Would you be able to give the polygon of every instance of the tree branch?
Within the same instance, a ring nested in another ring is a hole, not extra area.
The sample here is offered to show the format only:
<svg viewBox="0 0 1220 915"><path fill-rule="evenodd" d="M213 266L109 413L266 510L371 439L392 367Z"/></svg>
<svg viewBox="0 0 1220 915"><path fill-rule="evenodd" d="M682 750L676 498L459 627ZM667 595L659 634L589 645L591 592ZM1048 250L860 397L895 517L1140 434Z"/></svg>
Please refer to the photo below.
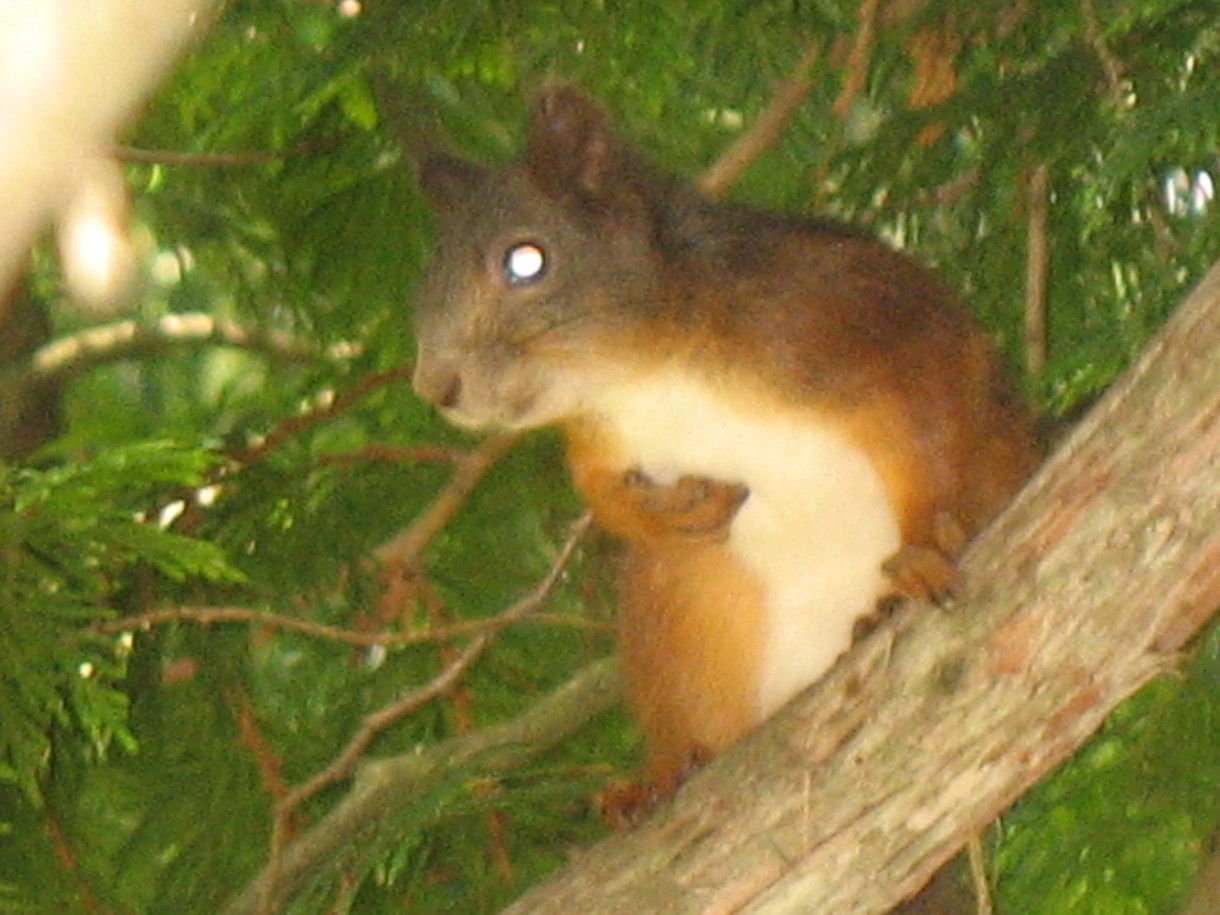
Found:
<svg viewBox="0 0 1220 915"><path fill-rule="evenodd" d="M1216 848L1208 855L1195 879L1190 895L1180 915L1213 915L1220 910L1220 848Z"/></svg>
<svg viewBox="0 0 1220 915"><path fill-rule="evenodd" d="M173 150L151 150L114 144L108 151L108 155L125 162L174 166L220 168L249 167L296 157L326 152L339 145L338 137L327 140L311 140L283 149L255 150L221 153L184 152Z"/></svg>
<svg viewBox="0 0 1220 915"><path fill-rule="evenodd" d="M879 915L919 889L970 837L1082 744L1120 701L1177 664L1177 653L1220 604L1220 268L1216 265L1124 379L1106 396L1003 516L978 539L962 562L968 591L957 608L906 613L862 644L817 685L685 785L673 802L632 835L612 837L555 879L529 892L505 914L693 913Z"/></svg>
<svg viewBox="0 0 1220 915"><path fill-rule="evenodd" d="M1026 194L1028 211L1025 302L1024 311L1024 340L1026 356L1026 370L1031 377L1038 377L1045 366L1047 353L1046 326L1047 292L1050 259L1050 249L1048 229L1049 217L1049 174L1046 164L1037 164L1027 177Z"/></svg>
<svg viewBox="0 0 1220 915"><path fill-rule="evenodd" d="M224 910L224 915L254 915L261 899L268 898L273 908L282 906L316 877L336 877L343 854L367 855L384 846L378 842L393 840L397 826L427 795L473 766L480 775L510 771L582 729L592 718L616 704L619 695L617 665L606 659L586 668L553 693L506 723L415 752L364 763L357 771L352 789L338 806L285 849L276 880L266 868Z"/></svg>
<svg viewBox="0 0 1220 915"><path fill-rule="evenodd" d="M487 438L460 462L450 482L429 507L408 527L375 550L375 558L383 565L411 566L427 544L447 523L462 505L479 480L503 455L518 437L511 433L502 433Z"/></svg>
<svg viewBox="0 0 1220 915"><path fill-rule="evenodd" d="M320 348L303 343L280 331L248 329L238 324L201 313L179 313L164 316L152 323L128 320L92 327L49 342L34 353L22 370L22 384L37 384L63 380L110 362L161 354L179 346L205 344L233 346L264 352L291 362L311 361L327 356Z"/></svg>
<svg viewBox="0 0 1220 915"><path fill-rule="evenodd" d="M356 630L320 623L294 616L245 607L168 607L116 619L93 622L88 628L91 633L106 634L147 629L173 622L187 622L205 626L233 622L242 623L261 628L286 630L317 638L359 647L374 647L399 648L424 644L435 644L497 631L506 625L500 617L465 620L441 626L405 632ZM556 626L591 628L596 624L566 616L531 611L522 615L519 620Z"/></svg>
<svg viewBox="0 0 1220 915"><path fill-rule="evenodd" d="M811 45L802 56L791 74L777 89L770 102L749 130L740 136L696 181L696 188L710 199L718 199L760 153L775 142L808 93L812 84L811 72L820 55L821 45Z"/></svg>
<svg viewBox="0 0 1220 915"><path fill-rule="evenodd" d="M371 373L365 376L353 387L335 394L327 403L303 415L286 417L270 432L248 447L229 453L230 460L242 466L260 460L282 443L305 429L321 423L342 413L371 392L410 376L414 367L408 363L384 371Z"/></svg>
<svg viewBox="0 0 1220 915"><path fill-rule="evenodd" d="M346 747L331 764L288 793L280 807L289 812L322 789L348 776L358 760L374 737L383 730L432 699L447 692L482 654L498 631L529 614L545 601L574 552L577 545L591 525L591 517L587 512L576 524L545 577L532 591L495 617L493 627L479 632L443 671L428 684L366 716Z"/></svg>
<svg viewBox="0 0 1220 915"><path fill-rule="evenodd" d="M857 15L859 27L847 60L844 81L839 94L832 105L832 112L842 119L849 111L856 98L866 85L873 45L876 37L879 0L861 0Z"/></svg>
<svg viewBox="0 0 1220 915"><path fill-rule="evenodd" d="M295 813L304 802L353 773L375 736L430 700L449 692L485 651L498 631L528 615L546 600L593 520L588 512L578 520L542 581L530 592L495 617L494 628L481 630L433 680L366 716L339 754L326 766L275 800L269 858L266 868L242 897L247 910L268 914L297 891L301 882L325 862L315 859L312 852L299 852L297 846L334 852L333 836L310 839L321 825L296 842L290 844L291 824ZM436 755L432 763L420 768L414 763L422 757L412 753L405 782L396 782L397 792L412 799L435 784L436 777L444 774L444 760L461 755L463 742L451 742L428 752ZM540 724L555 742L581 723L567 715L558 715L554 721L548 717ZM500 729L492 729L484 739L474 734L469 739L490 752L500 746L494 736ZM540 726L528 712L516 721L536 722L529 727ZM373 814L365 809L365 829L369 816L385 816L379 807ZM326 821L343 816L343 804ZM591 699L589 717L596 713L599 705ZM605 688L605 677L593 676L593 681ZM522 759L544 747L537 747L523 754ZM509 734L517 734L521 727L514 728L508 725ZM568 707L561 702L560 711Z"/></svg>
<svg viewBox="0 0 1220 915"><path fill-rule="evenodd" d="M1115 105L1122 105L1124 93L1123 85L1125 68L1109 47L1102 30L1093 0L1081 0L1081 10L1084 21L1086 39L1097 56L1105 74L1108 92Z"/></svg>

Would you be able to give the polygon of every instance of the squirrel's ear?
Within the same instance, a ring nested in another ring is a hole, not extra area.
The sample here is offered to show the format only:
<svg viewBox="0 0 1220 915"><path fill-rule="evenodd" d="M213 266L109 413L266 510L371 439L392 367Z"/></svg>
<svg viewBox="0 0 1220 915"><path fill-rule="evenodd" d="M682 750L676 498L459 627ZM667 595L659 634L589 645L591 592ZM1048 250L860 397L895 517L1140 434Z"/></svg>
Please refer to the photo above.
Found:
<svg viewBox="0 0 1220 915"><path fill-rule="evenodd" d="M484 181L488 173L486 168L451 156L438 154L428 157L420 168L419 175L420 187L432 207L439 212L451 209L460 201L470 199L477 185Z"/></svg>
<svg viewBox="0 0 1220 915"><path fill-rule="evenodd" d="M545 89L537 98L534 104L526 163L531 177L547 193L557 197L577 196L586 200L605 200L614 193L613 178L621 156L621 148L608 115L597 103L569 85Z"/></svg>

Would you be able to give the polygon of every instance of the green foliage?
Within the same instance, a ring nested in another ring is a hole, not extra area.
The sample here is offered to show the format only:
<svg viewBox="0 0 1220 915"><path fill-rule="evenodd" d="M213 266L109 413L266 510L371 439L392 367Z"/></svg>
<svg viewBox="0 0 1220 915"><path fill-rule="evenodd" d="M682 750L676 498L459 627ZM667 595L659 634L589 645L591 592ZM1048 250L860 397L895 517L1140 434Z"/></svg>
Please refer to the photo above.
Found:
<svg viewBox="0 0 1220 915"><path fill-rule="evenodd" d="M1220 625L1212 627L1187 678L1159 680L1116 711L1104 729L1074 759L1002 819L996 854L1001 911L1019 911L1034 915L1133 915L1176 911L1220 818Z"/></svg>
<svg viewBox="0 0 1220 915"><path fill-rule="evenodd" d="M857 1L779 2L369 3L353 17L326 3L230 1L125 139L155 154L127 164L142 271L135 319L201 313L265 335L259 345L163 345L67 375L64 434L30 467L0 468L0 912L216 912L268 862L274 802L335 760L366 716L432 680L468 642L470 632L404 643L402 634L481 624L542 580L581 509L564 482L556 441L539 435L516 445L406 568L380 569L371 557L431 507L474 443L440 424L392 371L411 360L410 297L433 237L403 149L431 142L486 162L506 160L520 145L528 91L553 76L577 80L607 103L625 135L663 166L693 177L757 119L810 41L823 47L808 96L784 133L738 181L730 196L762 206L825 213L862 222L937 266L1019 366L1033 172L1047 169L1048 365L1022 382L1044 413L1062 413L1107 385L1134 357L1220 247L1215 207L1167 196L1167 181L1214 175L1220 139L1220 26L1203 0L1094 0L1093 4L897 3L867 51L862 89L837 112L859 19ZM1121 710L1089 749L1005 818L992 851L1004 913L1170 913L1217 821L1216 636L1183 681L1162 681ZM521 768L494 776L461 767L317 874L291 912L492 912L602 832L587 798L636 759L635 737L623 714L610 715ZM510 719L610 647L607 544L591 538L578 550L538 617L507 627L453 689L376 734L364 756L407 754ZM346 776L300 805L291 825L301 834L334 810L353 783ZM54 329L64 337L104 320L57 298ZM939 59L952 77L939 97L916 107L911 93ZM179 610L242 610L248 618L194 619ZM333 633L305 633L258 615L275 613ZM385 633L382 649L332 635ZM143 616L120 633L100 630L107 619ZM948 41L936 55L919 57L927 36ZM58 294L46 269L36 278L39 294Z"/></svg>
<svg viewBox="0 0 1220 915"><path fill-rule="evenodd" d="M177 535L145 517L171 489L198 486L215 459L203 451L181 449L160 442L140 442L100 454L91 461L67 464L47 471L0 467L0 553L4 558L0 582L0 676L0 780L18 784L32 803L41 801L40 780L48 774L53 728L78 730L88 753L101 759L114 741L130 752L136 745L127 723L127 698L119 687L127 669L121 644L88 631L89 624L107 618L114 610L110 602L124 583L134 585L136 576L160 576L177 583L196 577L217 583L240 578L214 544Z"/></svg>

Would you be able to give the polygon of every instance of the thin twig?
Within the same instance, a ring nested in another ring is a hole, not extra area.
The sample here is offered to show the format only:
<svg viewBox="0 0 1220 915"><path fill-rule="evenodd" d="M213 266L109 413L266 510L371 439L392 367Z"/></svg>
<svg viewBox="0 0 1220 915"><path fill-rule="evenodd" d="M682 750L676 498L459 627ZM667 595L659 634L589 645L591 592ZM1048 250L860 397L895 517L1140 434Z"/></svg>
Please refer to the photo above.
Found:
<svg viewBox="0 0 1220 915"><path fill-rule="evenodd" d="M977 833L970 838L967 844L968 857L972 883L976 904L976 915L993 915L994 911L989 882L986 874L985 859L981 841Z"/></svg>
<svg viewBox="0 0 1220 915"><path fill-rule="evenodd" d="M496 627L478 633L460 654L431 682L365 717L360 728L337 758L323 770L286 795L281 807L295 807L328 785L346 777L365 748L376 734L431 699L446 692L484 651L497 631L533 611L547 598L591 523L591 515L586 513L576 524L545 577L533 590L495 617Z"/></svg>
<svg viewBox="0 0 1220 915"><path fill-rule="evenodd" d="M358 647L375 647L398 648L424 644L444 642L502 628L504 624L499 617L463 621L421 631L403 632L373 632L348 629L314 622L289 615L242 607L177 607L165 608L116 619L96 622L88 627L89 633L106 634L143 630L174 622L187 622L205 626L231 622L246 623L261 627L285 630ZM549 625L595 628L590 621L564 615L536 612L522 617L522 621Z"/></svg>
<svg viewBox="0 0 1220 915"><path fill-rule="evenodd" d="M976 167L966 170L952 179L934 187L921 190L916 194L915 200L917 204L941 206L950 206L956 203L970 190L977 184L981 176L981 170Z"/></svg>
<svg viewBox="0 0 1220 915"><path fill-rule="evenodd" d="M401 446L372 444L350 451L323 454L318 456L318 463L325 465L339 465L369 462L403 463L418 462L445 462L458 463L468 456L468 451L452 447L435 445Z"/></svg>
<svg viewBox="0 0 1220 915"><path fill-rule="evenodd" d="M339 144L337 137L326 140L303 142L289 148L277 150L255 150L225 153L196 153L168 150L150 150L120 145L112 147L110 151L112 157L126 162L174 166L205 167L247 167L330 150Z"/></svg>
<svg viewBox="0 0 1220 915"><path fill-rule="evenodd" d="M1048 233L1049 211L1049 174L1046 164L1039 164L1030 173L1026 189L1028 209L1026 286L1024 322L1024 339L1026 355L1026 369L1030 376L1037 376L1044 368L1047 356L1046 325L1047 291L1050 254Z"/></svg>
<svg viewBox="0 0 1220 915"><path fill-rule="evenodd" d="M812 85L811 73L821 53L821 45L811 45L801 57L791 74L778 86L771 100L750 129L740 136L696 181L697 188L710 199L718 199L761 152L774 143L807 95Z"/></svg>
<svg viewBox="0 0 1220 915"><path fill-rule="evenodd" d="M303 430L339 415L355 403L375 390L410 376L413 371L413 364L407 363L388 370L367 374L355 387L339 393L325 405L306 414L287 417L274 429L251 446L232 452L229 456L234 463L241 465L249 464L261 459L280 444Z"/></svg>
<svg viewBox="0 0 1220 915"><path fill-rule="evenodd" d="M1115 105L1121 105L1124 96L1123 81L1124 67L1111 50L1103 34L1093 0L1081 0L1081 6L1084 22L1086 39L1098 58L1106 77L1108 91Z"/></svg>
<svg viewBox="0 0 1220 915"><path fill-rule="evenodd" d="M833 114L841 118L847 114L855 100L866 85L872 49L875 40L879 0L862 0L858 12L859 27L846 64L846 72L841 90L832 107Z"/></svg>
<svg viewBox="0 0 1220 915"><path fill-rule="evenodd" d="M325 788L349 776L375 736L388 727L433 699L449 691L488 647L497 631L529 614L545 601L557 582L583 536L591 526L592 516L587 512L575 525L548 572L534 589L495 617L497 627L478 633L465 647L433 680L385 706L365 716L359 728L332 762L286 794L275 806L269 867L270 873L275 874L288 840L292 813L304 802ZM270 889L276 882L274 878L267 882Z"/></svg>
<svg viewBox="0 0 1220 915"><path fill-rule="evenodd" d="M73 845L71 834L64 826L59 811L53 802L48 800L43 809L45 824L44 829L50 840L53 852L63 870L61 877L74 888L80 901L80 909L87 915L104 915L108 911L100 906L89 881L83 873L79 857Z"/></svg>
<svg viewBox="0 0 1220 915"><path fill-rule="evenodd" d="M358 877L363 864L360 858L378 844L385 826L455 772L474 766L483 777L511 770L581 729L596 715L613 705L619 698L617 664L606 658L577 673L573 678L508 721L397 756L367 761L357 773L352 788L320 819L295 838L274 870L269 863L223 908L224 915L248 915L274 906L284 907L317 875L338 872L336 880L352 879L343 873L349 865Z"/></svg>
<svg viewBox="0 0 1220 915"><path fill-rule="evenodd" d="M426 510L408 527L375 550L373 555L383 565L408 567L414 564L422 550L460 508L478 481L499 459L517 438L513 433L501 433L488 438L462 459L449 483Z"/></svg>
<svg viewBox="0 0 1220 915"><path fill-rule="evenodd" d="M263 786L273 802L277 802L286 794L287 788L282 776L282 761L265 739L258 726L257 714L253 704L243 689L235 685L223 689L223 696L237 720L240 742L250 754L259 772Z"/></svg>

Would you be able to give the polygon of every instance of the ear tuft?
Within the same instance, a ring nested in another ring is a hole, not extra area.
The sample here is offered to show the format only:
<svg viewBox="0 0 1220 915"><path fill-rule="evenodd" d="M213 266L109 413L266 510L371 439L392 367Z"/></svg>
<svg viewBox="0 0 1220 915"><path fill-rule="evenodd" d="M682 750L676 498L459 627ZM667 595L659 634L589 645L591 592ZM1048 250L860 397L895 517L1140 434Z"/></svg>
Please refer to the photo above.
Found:
<svg viewBox="0 0 1220 915"><path fill-rule="evenodd" d="M575 198L586 202L606 204L614 192L613 179L623 153L609 117L602 107L574 87L562 85L545 89L535 100L526 163L531 176L544 191L556 198Z"/></svg>
<svg viewBox="0 0 1220 915"><path fill-rule="evenodd" d="M475 192L475 188L485 180L489 172L486 168L448 155L437 154L427 158L421 166L419 174L420 187L434 210L441 212L452 209L461 201L469 199Z"/></svg>

